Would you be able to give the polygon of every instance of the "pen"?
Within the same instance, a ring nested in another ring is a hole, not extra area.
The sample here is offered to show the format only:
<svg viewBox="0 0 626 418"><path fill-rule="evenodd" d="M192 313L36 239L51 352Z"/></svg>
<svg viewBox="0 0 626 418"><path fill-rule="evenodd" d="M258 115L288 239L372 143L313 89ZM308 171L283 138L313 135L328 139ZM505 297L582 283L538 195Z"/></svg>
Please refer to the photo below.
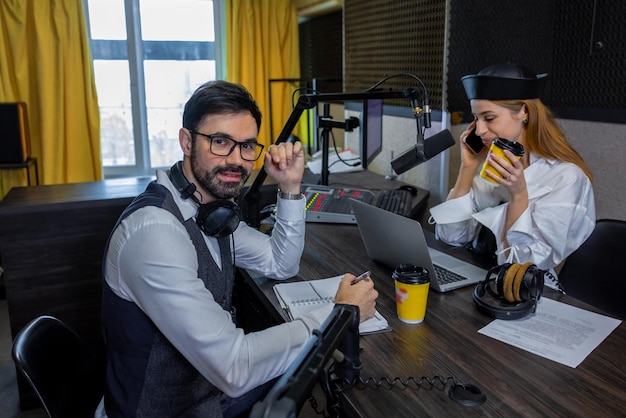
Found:
<svg viewBox="0 0 626 418"><path fill-rule="evenodd" d="M354 281L350 284L353 285L359 282L364 279L368 278L371 276L371 272L370 271L366 271L354 279Z"/></svg>

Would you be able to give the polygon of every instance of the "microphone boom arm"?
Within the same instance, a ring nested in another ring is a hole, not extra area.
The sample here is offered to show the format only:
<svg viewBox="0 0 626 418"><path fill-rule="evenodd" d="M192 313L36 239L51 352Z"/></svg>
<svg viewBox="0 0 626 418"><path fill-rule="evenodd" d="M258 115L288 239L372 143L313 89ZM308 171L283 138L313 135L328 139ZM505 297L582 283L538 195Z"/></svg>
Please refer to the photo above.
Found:
<svg viewBox="0 0 626 418"><path fill-rule="evenodd" d="M414 88L408 88L402 91L394 90L369 90L358 92L323 93L311 94L303 94L299 98L289 117L278 136L274 144L278 144L289 141L292 132L299 120L303 112L316 106L319 102L360 100L379 99L387 99L402 98L411 100L413 110L418 121L418 144L421 136L423 144L423 133L420 133L420 121L424 114L422 107L413 105L418 101L420 95L420 91ZM251 226L256 227L260 226L260 189L267 176L266 170L262 166L251 186L244 193L239 201L245 221ZM426 97L426 92L422 95Z"/></svg>

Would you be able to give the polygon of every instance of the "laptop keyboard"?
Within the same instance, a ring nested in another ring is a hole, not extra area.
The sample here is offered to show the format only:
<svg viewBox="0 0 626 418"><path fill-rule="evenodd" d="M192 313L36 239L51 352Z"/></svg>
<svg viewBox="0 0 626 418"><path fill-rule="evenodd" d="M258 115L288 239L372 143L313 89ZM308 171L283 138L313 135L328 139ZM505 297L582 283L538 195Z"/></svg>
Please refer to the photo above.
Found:
<svg viewBox="0 0 626 418"><path fill-rule="evenodd" d="M460 281L467 279L460 275L437 265L434 265L435 273L439 283L443 284L447 284Z"/></svg>

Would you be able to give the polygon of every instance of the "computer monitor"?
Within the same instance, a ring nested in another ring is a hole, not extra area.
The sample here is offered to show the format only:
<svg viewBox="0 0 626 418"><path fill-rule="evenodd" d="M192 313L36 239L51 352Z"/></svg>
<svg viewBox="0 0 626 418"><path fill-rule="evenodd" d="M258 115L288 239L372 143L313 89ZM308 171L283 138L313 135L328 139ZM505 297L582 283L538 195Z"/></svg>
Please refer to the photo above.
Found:
<svg viewBox="0 0 626 418"><path fill-rule="evenodd" d="M363 110L361 114L361 119L360 124L361 128L360 147L360 153L362 168L365 169L370 165L375 157L382 151L383 131L383 99L371 99L363 101Z"/></svg>
<svg viewBox="0 0 626 418"><path fill-rule="evenodd" d="M335 372L338 378L344 381L354 382L359 376L360 365L359 344L359 311L357 306L337 304L329 316L321 326L319 330L315 330L313 334L294 362L272 388L263 400L256 403L250 413L250 418L295 418L301 409L313 387L319 380L332 357L335 362ZM336 359L338 350L345 357L342 362Z"/></svg>

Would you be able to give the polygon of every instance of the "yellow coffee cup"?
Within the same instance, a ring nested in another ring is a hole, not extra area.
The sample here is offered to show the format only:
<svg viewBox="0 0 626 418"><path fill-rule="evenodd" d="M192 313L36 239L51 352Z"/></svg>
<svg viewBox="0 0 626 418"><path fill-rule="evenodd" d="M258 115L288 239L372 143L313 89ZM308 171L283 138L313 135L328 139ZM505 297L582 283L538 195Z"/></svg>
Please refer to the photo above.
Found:
<svg viewBox="0 0 626 418"><path fill-rule="evenodd" d="M399 319L405 323L416 324L422 323L425 317L430 280L428 270L424 268L410 264L400 264L394 271L392 275L395 286L397 314Z"/></svg>
<svg viewBox="0 0 626 418"><path fill-rule="evenodd" d="M515 155L519 160L524 154L524 148L522 144L502 138L497 138L492 141L487 158L484 163L480 172L480 176L484 179L496 184L499 184L485 173L487 169L495 176L502 178L502 175L494 168L489 163L489 159L492 153L500 157L508 160L503 151L508 150Z"/></svg>

